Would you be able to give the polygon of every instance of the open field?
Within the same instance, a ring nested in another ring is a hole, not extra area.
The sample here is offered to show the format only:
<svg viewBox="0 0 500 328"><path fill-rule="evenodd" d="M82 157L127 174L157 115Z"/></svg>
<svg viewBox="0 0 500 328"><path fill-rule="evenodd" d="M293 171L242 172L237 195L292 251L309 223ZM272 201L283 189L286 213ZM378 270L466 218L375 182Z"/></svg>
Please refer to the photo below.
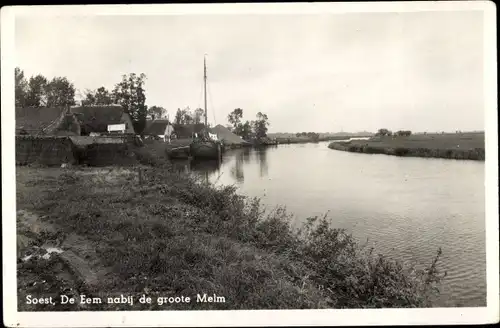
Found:
<svg viewBox="0 0 500 328"><path fill-rule="evenodd" d="M359 245L344 231L330 228L326 220L311 220L300 232L290 229L286 212L282 208L265 217L258 201L238 196L232 187L215 187L202 183L187 175L177 173L157 158L147 158L148 151L138 159L154 166L88 168L45 168L17 167L18 305L20 310L131 310L127 304L98 304L43 306L26 305L27 294L52 296L58 301L58 294L93 297L135 296L136 301L143 293L155 300L163 296L189 296L193 302L169 304L134 304L133 309L256 309L399 307L428 306L433 288L440 278L435 265L437 259L429 259L428 271L419 270L379 256ZM196 302L197 294L224 296L225 302Z"/></svg>
<svg viewBox="0 0 500 328"><path fill-rule="evenodd" d="M353 140L349 142L332 142L329 146L331 149L372 154L383 154L399 156L426 157L479 160L485 160L485 152L484 133L448 133L446 134L421 134L408 136L386 137L374 137L369 140Z"/></svg>

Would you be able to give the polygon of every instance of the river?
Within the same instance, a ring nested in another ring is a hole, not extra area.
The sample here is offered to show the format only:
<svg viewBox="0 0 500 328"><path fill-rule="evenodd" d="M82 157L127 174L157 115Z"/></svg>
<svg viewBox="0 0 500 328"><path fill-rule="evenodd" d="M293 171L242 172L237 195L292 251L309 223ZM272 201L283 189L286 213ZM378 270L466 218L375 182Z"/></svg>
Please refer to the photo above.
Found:
<svg viewBox="0 0 500 328"><path fill-rule="evenodd" d="M421 265L429 265L440 246L443 252L440 268L448 273L441 286L441 293L434 304L441 307L460 306L486 306L486 271L484 162L441 159L401 157L352 153L327 149L328 141L314 144L280 145L259 150L247 149L226 151L221 165L205 164L192 165L191 170L200 173L216 184L233 184L239 187L239 193L253 197L261 197L264 205L271 209L282 204L294 215L294 223L299 223L312 216L323 216L326 212L335 227L344 228L362 243L366 241L378 252L391 257Z"/></svg>

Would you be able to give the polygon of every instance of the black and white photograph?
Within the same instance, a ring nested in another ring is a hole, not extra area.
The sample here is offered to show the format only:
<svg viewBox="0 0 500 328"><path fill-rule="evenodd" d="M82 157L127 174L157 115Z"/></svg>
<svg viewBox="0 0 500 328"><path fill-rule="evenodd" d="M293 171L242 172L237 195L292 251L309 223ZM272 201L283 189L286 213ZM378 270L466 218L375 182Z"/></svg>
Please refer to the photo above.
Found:
<svg viewBox="0 0 500 328"><path fill-rule="evenodd" d="M492 323L499 321L497 72L495 3L484 1L403 2L108 5L14 6L1 8L2 90L3 290L5 325L14 327L135 326L234 326Z"/></svg>

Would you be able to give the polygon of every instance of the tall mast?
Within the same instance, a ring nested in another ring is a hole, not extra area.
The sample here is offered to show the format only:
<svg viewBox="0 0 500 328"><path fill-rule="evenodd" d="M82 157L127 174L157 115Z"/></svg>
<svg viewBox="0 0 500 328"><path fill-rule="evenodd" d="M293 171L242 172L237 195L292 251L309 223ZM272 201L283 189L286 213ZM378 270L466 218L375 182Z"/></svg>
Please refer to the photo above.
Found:
<svg viewBox="0 0 500 328"><path fill-rule="evenodd" d="M206 67L206 56L204 56L204 101L205 119L205 127L207 127L207 95L206 84L207 80Z"/></svg>

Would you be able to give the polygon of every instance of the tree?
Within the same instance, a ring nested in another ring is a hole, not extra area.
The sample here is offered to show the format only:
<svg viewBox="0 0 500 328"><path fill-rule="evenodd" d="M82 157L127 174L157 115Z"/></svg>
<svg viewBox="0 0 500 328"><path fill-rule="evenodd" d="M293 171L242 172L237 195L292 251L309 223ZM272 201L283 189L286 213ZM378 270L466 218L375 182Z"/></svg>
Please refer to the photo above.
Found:
<svg viewBox="0 0 500 328"><path fill-rule="evenodd" d="M29 81L25 80L24 73L20 68L16 67L15 70L15 94L16 106L27 107L63 107L70 106L75 104L75 89L73 84L65 77L55 77L49 82L47 78L40 74L30 77Z"/></svg>
<svg viewBox="0 0 500 328"><path fill-rule="evenodd" d="M96 100L96 105L109 105L113 104L113 99L111 94L106 88L102 86L96 90L95 96Z"/></svg>
<svg viewBox="0 0 500 328"><path fill-rule="evenodd" d="M379 129L377 133L374 135L379 136L390 136L392 135L392 131L388 130L389 129L381 128L383 129Z"/></svg>
<svg viewBox="0 0 500 328"><path fill-rule="evenodd" d="M204 109L200 108L198 108L194 110L193 116L194 122L195 124L204 123L205 113Z"/></svg>
<svg viewBox="0 0 500 328"><path fill-rule="evenodd" d="M256 116L257 120L253 122L254 131L256 139L266 138L267 134L269 123L267 115L260 112L258 112Z"/></svg>
<svg viewBox="0 0 500 328"><path fill-rule="evenodd" d="M92 90L86 90L85 93L85 99L81 101L83 106L106 106L111 105L114 103L113 96L106 88L102 86L94 91Z"/></svg>
<svg viewBox="0 0 500 328"><path fill-rule="evenodd" d="M246 121L242 125L240 122L234 133L240 136L245 140L249 140L252 136L252 122Z"/></svg>
<svg viewBox="0 0 500 328"><path fill-rule="evenodd" d="M153 106L148 108L148 116L152 119L159 119L165 116L167 111L163 107L157 106Z"/></svg>
<svg viewBox="0 0 500 328"><path fill-rule="evenodd" d="M243 116L243 110L240 108L235 108L228 116L228 122L233 125L234 129L237 129L238 125L239 125Z"/></svg>
<svg viewBox="0 0 500 328"><path fill-rule="evenodd" d="M183 120L184 120L183 114L180 108L178 108L178 109L175 116L175 121L174 119L175 124L183 124Z"/></svg>
<svg viewBox="0 0 500 328"><path fill-rule="evenodd" d="M87 89L85 92L85 98L81 101L81 105L84 106L94 106L96 105L96 101L95 92Z"/></svg>
<svg viewBox="0 0 500 328"><path fill-rule="evenodd" d="M407 130L400 130L396 132L395 135L400 136L409 136L413 133L411 131Z"/></svg>
<svg viewBox="0 0 500 328"><path fill-rule="evenodd" d="M183 124L192 124L194 123L194 119L193 115L189 106L188 106L181 111L183 118Z"/></svg>
<svg viewBox="0 0 500 328"><path fill-rule="evenodd" d="M41 107L45 106L46 102L46 94L47 80L44 76L39 74L39 75L30 77L27 90L26 97L25 105L29 107Z"/></svg>
<svg viewBox="0 0 500 328"><path fill-rule="evenodd" d="M16 67L15 70L15 103L16 107L25 107L26 105L26 100L28 88L28 83L24 77L24 73L20 68Z"/></svg>
<svg viewBox="0 0 500 328"><path fill-rule="evenodd" d="M75 105L75 89L73 84L65 77L54 77L51 81L47 83L45 88L46 98L46 107L65 107Z"/></svg>
<svg viewBox="0 0 500 328"><path fill-rule="evenodd" d="M146 125L147 111L147 107L145 104L146 98L144 86L146 75L142 73L138 75L134 73L130 73L129 75L122 75L122 81L116 84L113 92L113 96L115 103L119 104L123 107L125 112L129 114L133 122L135 131L141 134Z"/></svg>

